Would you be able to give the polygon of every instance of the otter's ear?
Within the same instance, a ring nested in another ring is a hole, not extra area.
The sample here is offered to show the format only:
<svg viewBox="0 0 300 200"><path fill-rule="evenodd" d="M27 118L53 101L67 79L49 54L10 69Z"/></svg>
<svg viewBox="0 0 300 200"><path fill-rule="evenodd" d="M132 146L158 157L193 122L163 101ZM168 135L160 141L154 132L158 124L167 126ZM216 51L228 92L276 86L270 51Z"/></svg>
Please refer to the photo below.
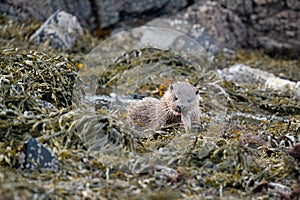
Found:
<svg viewBox="0 0 300 200"><path fill-rule="evenodd" d="M174 89L173 83L170 87L170 90L173 91Z"/></svg>

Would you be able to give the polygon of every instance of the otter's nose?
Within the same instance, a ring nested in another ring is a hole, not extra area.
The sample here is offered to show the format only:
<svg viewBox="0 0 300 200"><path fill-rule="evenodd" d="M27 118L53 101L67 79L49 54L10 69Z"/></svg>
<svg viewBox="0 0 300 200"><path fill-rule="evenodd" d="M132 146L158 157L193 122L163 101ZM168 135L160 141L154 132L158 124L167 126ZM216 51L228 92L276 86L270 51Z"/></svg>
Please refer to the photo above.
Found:
<svg viewBox="0 0 300 200"><path fill-rule="evenodd" d="M180 112L181 112L181 106L177 105L176 108L177 111Z"/></svg>

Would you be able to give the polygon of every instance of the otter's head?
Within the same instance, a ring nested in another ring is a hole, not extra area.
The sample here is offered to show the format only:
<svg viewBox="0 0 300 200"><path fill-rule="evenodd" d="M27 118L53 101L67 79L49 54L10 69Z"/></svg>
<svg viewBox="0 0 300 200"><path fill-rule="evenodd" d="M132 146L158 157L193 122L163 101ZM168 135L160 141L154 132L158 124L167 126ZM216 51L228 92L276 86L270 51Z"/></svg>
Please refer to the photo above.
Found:
<svg viewBox="0 0 300 200"><path fill-rule="evenodd" d="M171 93L172 97L172 102L171 107L175 113L179 115L188 113L195 109L198 105L199 99L198 95L198 91L195 87L188 83L182 82L178 82L172 85L171 85L169 89Z"/></svg>
<svg viewBox="0 0 300 200"><path fill-rule="evenodd" d="M199 112L199 108L198 106L199 102L199 98L198 91L195 87L188 83L182 82L177 82L170 86L169 90L172 98L172 102L170 106L175 116L176 115L180 115L185 128L187 131L191 129L191 118L194 113L198 113Z"/></svg>

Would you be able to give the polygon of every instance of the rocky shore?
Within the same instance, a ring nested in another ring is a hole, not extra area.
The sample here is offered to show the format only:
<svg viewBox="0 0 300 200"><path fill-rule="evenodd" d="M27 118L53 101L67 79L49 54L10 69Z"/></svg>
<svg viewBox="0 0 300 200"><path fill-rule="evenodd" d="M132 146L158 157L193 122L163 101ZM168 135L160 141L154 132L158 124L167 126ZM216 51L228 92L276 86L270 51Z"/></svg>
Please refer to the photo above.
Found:
<svg viewBox="0 0 300 200"><path fill-rule="evenodd" d="M0 199L298 199L300 195L299 175L300 145L300 84L299 35L300 5L298 1L258 0L241 1L185 0L110 1L106 0L73 1L30 1L0 1ZM137 131L126 124L127 107L131 103L147 96L159 99L169 86L176 81L190 82L200 93L200 125L187 135L181 126L170 125L156 130Z"/></svg>
<svg viewBox="0 0 300 200"><path fill-rule="evenodd" d="M297 1L283 0L285 1L271 0L228 1L200 0L192 1L186 0L172 1L168 0L160 1L156 0L128 1L127 0L117 1L102 0L98 1L78 1L71 3L67 1L48 0L43 2L37 0L29 2L21 1L5 1L0 3L0 13L4 14L10 19L21 21L29 19L34 19L40 22L46 21L51 15L57 11L64 11L77 17L82 27L100 35L111 33L118 31L125 30L147 24L154 26L169 28L177 30L182 30L202 44L216 44L218 49L226 48L231 49L247 48L254 49L260 48L270 53L296 56L299 54L300 38L300 16L299 12L300 8L300 3ZM105 29L110 31L105 33ZM37 7L42 9L34 9Z"/></svg>

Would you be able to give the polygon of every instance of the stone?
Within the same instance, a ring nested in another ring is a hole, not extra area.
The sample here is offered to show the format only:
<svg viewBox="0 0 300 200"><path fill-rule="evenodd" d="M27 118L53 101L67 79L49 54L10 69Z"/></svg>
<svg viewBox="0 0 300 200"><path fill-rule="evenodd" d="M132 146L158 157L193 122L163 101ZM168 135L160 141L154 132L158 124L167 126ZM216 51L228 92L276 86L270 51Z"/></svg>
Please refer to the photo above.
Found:
<svg viewBox="0 0 300 200"><path fill-rule="evenodd" d="M288 91L292 92L296 90L295 89L296 83L292 81L284 79L277 77L271 77L267 79L264 86L267 88L277 91Z"/></svg>
<svg viewBox="0 0 300 200"><path fill-rule="evenodd" d="M287 1L288 8L285 8L285 1L271 0L267 1L263 0L223 0L219 1L211 0L201 1L199 0L184 10L171 16L159 17L146 24L148 25L169 28L182 31L196 40L206 49L211 52L217 52L224 49L235 50L242 48L261 49L268 53L277 54L296 56L300 53L300 14L297 1Z"/></svg>
<svg viewBox="0 0 300 200"><path fill-rule="evenodd" d="M175 30L185 34L198 42L209 54L213 55L219 52L219 49L218 44L214 38L209 35L207 29L200 24L193 24L186 20L179 19L166 17L161 17L163 18L159 18L152 20L146 24L146 26L151 27L155 27L164 28L172 30Z"/></svg>
<svg viewBox="0 0 300 200"><path fill-rule="evenodd" d="M290 95L294 98L299 99L300 97L300 82L296 82L277 77L273 74L259 69L252 68L243 64L238 63L228 68L224 68L223 70L218 70L218 74L223 78L228 81L235 82L233 83L240 84L251 84L256 85L262 88L271 90L276 91L280 94Z"/></svg>
<svg viewBox="0 0 300 200"><path fill-rule="evenodd" d="M59 161L55 154L50 151L50 150L40 143L34 138L31 138L25 143L19 156L19 168L22 169L34 170L38 169L45 170L49 170L58 171L59 169Z"/></svg>
<svg viewBox="0 0 300 200"><path fill-rule="evenodd" d="M57 10L63 10L77 17L80 23L85 29L92 30L96 30L99 28L105 28L110 27L127 20L133 21L135 19L141 19L145 22L162 15L170 15L190 5L192 1L188 0L79 0L71 2L67 0L43 0L45 1L35 0L30 1L22 0L13 0L9 1L0 1L0 13L5 14L8 18L19 21L22 21L30 19L34 19L40 21L44 21ZM35 9L37 8L44 8L42 9Z"/></svg>
<svg viewBox="0 0 300 200"><path fill-rule="evenodd" d="M275 75L259 69L252 68L248 66L243 64L238 63L228 68L224 68L223 70L218 71L222 78L226 79L225 80L240 84L250 84L263 85L269 78L274 77L275 77Z"/></svg>
<svg viewBox="0 0 300 200"><path fill-rule="evenodd" d="M49 42L49 45L54 48L59 49L69 50L72 48L76 41L79 36L83 34L83 30L81 26L76 17L64 11L57 11L47 19L45 23L28 39L38 44L45 43Z"/></svg>
<svg viewBox="0 0 300 200"><path fill-rule="evenodd" d="M293 57L298 57L300 50L300 2L296 0L195 0L197 1L186 0L92 0L86 1L80 0L70 3L66 1L53 0L37 1L13 0L8 3L8 1L0 2L0 13L5 14L6 17L18 20L25 20L30 19L45 20L54 12L58 9L63 10L76 16L83 27L89 30L100 30L107 29L114 33L138 27L149 22L149 25L169 28L180 29L185 31L196 40L200 42L208 51L213 52L223 49L236 50L241 48L252 49L261 49L272 55L287 55ZM37 7L42 9L34 9Z"/></svg>
<svg viewBox="0 0 300 200"><path fill-rule="evenodd" d="M294 98L299 99L300 99L300 82L299 80L296 84L295 89L295 93Z"/></svg>
<svg viewBox="0 0 300 200"><path fill-rule="evenodd" d="M193 24L201 24L215 40L216 40L220 47L224 47L235 50L241 48L259 48L268 53L281 54L295 56L297 57L300 51L300 22L299 1L287 1L288 8L286 5L286 1L276 0L227 0L217 1L211 0L204 3L196 3L191 6L182 14L181 18L186 20Z"/></svg>

